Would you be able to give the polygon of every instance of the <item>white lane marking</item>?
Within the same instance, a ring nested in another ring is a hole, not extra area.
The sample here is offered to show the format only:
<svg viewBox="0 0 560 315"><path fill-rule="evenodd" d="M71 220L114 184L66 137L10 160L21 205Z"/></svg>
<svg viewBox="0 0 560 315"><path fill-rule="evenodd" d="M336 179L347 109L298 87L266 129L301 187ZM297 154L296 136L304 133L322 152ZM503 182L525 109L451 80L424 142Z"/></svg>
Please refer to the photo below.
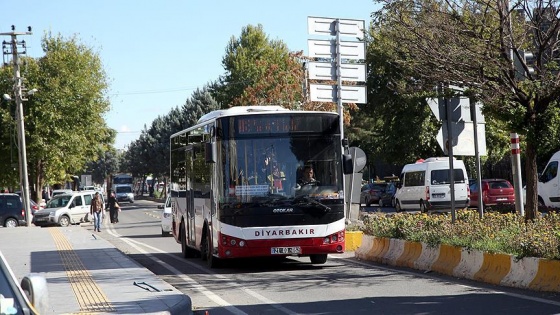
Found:
<svg viewBox="0 0 560 315"><path fill-rule="evenodd" d="M111 227L110 228L109 234L119 238L140 252L146 255L151 259L192 285L200 292L202 293L217 304L225 307L229 311L235 314L248 314L233 306L218 296L178 270L170 265L160 260L132 243L143 246L153 251L157 252L182 263L187 263L192 267L204 272L212 275L217 278L228 281L227 286L239 288L256 299L280 311L290 315L296 315L298 313L279 305L279 303L269 299L250 289L244 287L224 276L212 272L188 261L149 245L141 242L124 237L119 234Z"/></svg>

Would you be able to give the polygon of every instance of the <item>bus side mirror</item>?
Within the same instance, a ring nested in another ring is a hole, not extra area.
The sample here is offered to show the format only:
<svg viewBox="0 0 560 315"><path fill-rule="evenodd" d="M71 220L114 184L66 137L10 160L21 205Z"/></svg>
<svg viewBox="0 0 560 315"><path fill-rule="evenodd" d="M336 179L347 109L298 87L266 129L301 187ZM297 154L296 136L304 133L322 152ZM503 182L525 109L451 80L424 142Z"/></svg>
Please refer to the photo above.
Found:
<svg viewBox="0 0 560 315"><path fill-rule="evenodd" d="M205 159L206 163L216 163L217 159L216 149L216 145L215 142L208 142L206 143L205 144Z"/></svg>
<svg viewBox="0 0 560 315"><path fill-rule="evenodd" d="M353 160L351 155L349 154L344 154L343 157L343 170L344 174L352 174L353 172Z"/></svg>

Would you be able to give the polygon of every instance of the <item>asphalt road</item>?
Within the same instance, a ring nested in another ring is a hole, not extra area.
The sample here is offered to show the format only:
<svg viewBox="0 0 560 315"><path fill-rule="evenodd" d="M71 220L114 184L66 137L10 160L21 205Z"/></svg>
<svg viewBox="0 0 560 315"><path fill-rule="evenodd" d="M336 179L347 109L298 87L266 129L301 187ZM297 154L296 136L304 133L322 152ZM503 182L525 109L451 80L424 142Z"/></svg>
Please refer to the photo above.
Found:
<svg viewBox="0 0 560 315"><path fill-rule="evenodd" d="M180 247L172 237L162 237L159 222L160 211L153 202L140 200L133 204L125 204L120 215L120 223L106 226L103 233L105 237L122 251L175 287L190 296L197 314L251 314L496 314L560 314L560 295L539 293L498 287L412 270L395 268L355 259L353 253L330 255L327 263L321 266L311 265L308 258L235 260L229 263L227 267L211 270L198 258L182 259ZM381 211L394 212L394 208L382 208ZM364 211L378 211L373 207L367 207Z"/></svg>

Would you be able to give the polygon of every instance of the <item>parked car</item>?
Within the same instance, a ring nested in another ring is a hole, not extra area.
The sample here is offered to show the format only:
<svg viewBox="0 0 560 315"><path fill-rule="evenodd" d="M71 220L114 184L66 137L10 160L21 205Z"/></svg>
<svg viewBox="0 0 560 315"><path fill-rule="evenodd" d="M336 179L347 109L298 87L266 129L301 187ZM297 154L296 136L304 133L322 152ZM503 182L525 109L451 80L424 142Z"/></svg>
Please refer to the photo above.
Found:
<svg viewBox="0 0 560 315"><path fill-rule="evenodd" d="M162 236L169 236L171 231L172 231L172 213L171 200L170 196L168 196L164 204L158 205L158 209L163 209L161 216L161 228Z"/></svg>
<svg viewBox="0 0 560 315"><path fill-rule="evenodd" d="M5 227L16 227L21 225L26 226L25 210L20 196L14 193L0 193L0 224Z"/></svg>
<svg viewBox="0 0 560 315"><path fill-rule="evenodd" d="M396 189L396 184L394 182L390 182L388 183L387 183L384 191L381 195L380 199L379 200L379 206L382 207L394 207L395 205L395 195L397 188Z"/></svg>
<svg viewBox="0 0 560 315"><path fill-rule="evenodd" d="M55 196L48 201L45 209L35 212L33 219L33 223L37 226L58 225L63 226L67 226L71 224L76 224L89 221L89 215L91 202L96 192L94 191L83 191L81 192L75 192L68 194L62 194Z"/></svg>
<svg viewBox="0 0 560 315"><path fill-rule="evenodd" d="M509 181L502 179L482 179L481 181L482 189L479 189L477 181L470 185L470 207L478 207L478 199L481 190L482 192L482 198L483 206L490 206L500 204L515 204L515 195L514 188Z"/></svg>
<svg viewBox="0 0 560 315"><path fill-rule="evenodd" d="M360 204L364 204L369 207L373 204L378 204L381 198L385 191L387 184L383 182L384 183L369 183L362 186L360 196Z"/></svg>
<svg viewBox="0 0 560 315"><path fill-rule="evenodd" d="M31 200L30 201L31 214L34 215L36 211L38 211L44 209L44 206L42 206L36 203L35 201Z"/></svg>

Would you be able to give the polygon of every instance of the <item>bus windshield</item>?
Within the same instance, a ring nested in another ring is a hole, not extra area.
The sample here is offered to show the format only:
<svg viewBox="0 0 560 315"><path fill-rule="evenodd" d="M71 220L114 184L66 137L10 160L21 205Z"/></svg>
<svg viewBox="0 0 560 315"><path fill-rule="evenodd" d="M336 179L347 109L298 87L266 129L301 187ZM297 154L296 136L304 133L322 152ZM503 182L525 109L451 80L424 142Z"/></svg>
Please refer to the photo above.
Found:
<svg viewBox="0 0 560 315"><path fill-rule="evenodd" d="M279 199L295 199L302 196L313 197L317 199L342 199L342 175L340 171L340 143L337 135L314 134L310 135L295 135L285 134L272 137L260 137L224 140L222 144L223 152L222 165L223 183L220 195L221 199L227 202L256 203L268 202ZM305 175L313 174L305 180Z"/></svg>

